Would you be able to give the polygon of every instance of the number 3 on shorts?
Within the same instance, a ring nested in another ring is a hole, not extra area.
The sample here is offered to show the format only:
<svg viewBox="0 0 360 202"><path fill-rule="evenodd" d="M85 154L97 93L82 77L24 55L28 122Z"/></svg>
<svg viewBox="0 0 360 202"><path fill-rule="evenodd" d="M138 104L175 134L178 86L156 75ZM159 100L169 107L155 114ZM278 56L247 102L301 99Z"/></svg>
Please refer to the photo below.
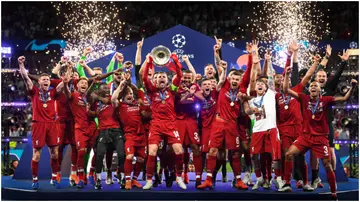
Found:
<svg viewBox="0 0 360 202"><path fill-rule="evenodd" d="M328 156L328 147L326 146L322 147L324 148L324 152L325 156Z"/></svg>

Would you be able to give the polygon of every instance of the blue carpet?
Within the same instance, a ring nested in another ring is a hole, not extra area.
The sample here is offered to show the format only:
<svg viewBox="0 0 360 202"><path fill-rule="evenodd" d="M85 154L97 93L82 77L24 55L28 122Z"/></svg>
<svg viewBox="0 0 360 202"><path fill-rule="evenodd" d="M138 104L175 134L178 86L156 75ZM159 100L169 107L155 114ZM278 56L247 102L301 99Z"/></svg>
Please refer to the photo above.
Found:
<svg viewBox="0 0 360 202"><path fill-rule="evenodd" d="M328 183L324 183L324 188L317 189L313 192L304 192L300 189L295 189L295 181L292 181L293 192L289 193L278 193L274 186L270 189L265 189L261 188L256 191L250 190L238 190L231 187L231 181L233 177L232 173L228 173L228 183L221 182L221 173L218 173L216 187L212 190L197 190L195 187L195 181L191 180L187 186L188 190L182 190L174 183L172 188L167 188L164 182L157 187L146 191L134 187L132 190L121 190L117 181L112 185L106 185L104 180L105 178L105 173L102 174L103 184L103 190L95 190L93 186L88 185L83 189L79 189L75 187L68 187L69 179L62 179L61 184L61 189L56 189L49 184L50 180L39 180L40 188L37 192L31 189L32 180L16 180L11 177L2 177L2 200L92 200L329 200L330 192ZM350 178L348 182L339 182L337 185L339 196L339 200L358 200L358 193L359 183L358 179ZM189 173L189 178L192 179L195 177L193 173ZM255 177L253 174L252 178L255 182ZM144 180L139 182L144 185ZM205 173L202 178L205 179ZM139 179L142 179L140 174Z"/></svg>

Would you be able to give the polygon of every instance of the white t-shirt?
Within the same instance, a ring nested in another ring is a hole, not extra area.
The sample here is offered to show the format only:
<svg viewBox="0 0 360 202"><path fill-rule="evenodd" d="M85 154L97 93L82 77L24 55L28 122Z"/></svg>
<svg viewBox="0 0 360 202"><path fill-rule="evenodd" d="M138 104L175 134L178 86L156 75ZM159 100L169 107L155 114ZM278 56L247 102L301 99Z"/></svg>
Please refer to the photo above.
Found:
<svg viewBox="0 0 360 202"><path fill-rule="evenodd" d="M277 117L276 116L276 100L275 98L276 92L272 91L273 90L268 89L266 93L262 96L258 96L254 98L249 101L249 106L252 108L258 108L260 112L260 113L255 115L255 114L251 115L250 118L255 121L254 122L253 132L259 132L266 131L273 128L276 128ZM260 105L261 102L261 106Z"/></svg>

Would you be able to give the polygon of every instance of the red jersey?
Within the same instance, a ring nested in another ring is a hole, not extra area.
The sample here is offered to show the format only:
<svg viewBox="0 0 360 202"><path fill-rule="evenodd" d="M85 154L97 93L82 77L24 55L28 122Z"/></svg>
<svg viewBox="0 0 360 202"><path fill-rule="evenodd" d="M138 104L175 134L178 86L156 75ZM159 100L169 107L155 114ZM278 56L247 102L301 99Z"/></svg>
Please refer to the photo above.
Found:
<svg viewBox="0 0 360 202"><path fill-rule="evenodd" d="M73 115L69 105L68 100L65 94L63 93L59 93L59 95L56 101L55 106L57 107L55 107L57 118L58 121L71 120L73 119ZM77 88L77 84L78 80L71 80L69 83L69 87L70 91ZM62 80L58 79L51 79L51 86L55 88L56 88L58 84L62 82Z"/></svg>
<svg viewBox="0 0 360 202"><path fill-rule="evenodd" d="M71 98L69 100L69 104L72 111L74 115L75 121L75 129L82 128L82 129L86 129L92 127L96 127L95 120L94 122L94 117L89 116L86 110L86 99L84 95L82 95L78 92L75 92L71 94Z"/></svg>
<svg viewBox="0 0 360 202"><path fill-rule="evenodd" d="M220 117L225 120L228 121L236 122L238 117L240 113L240 104L238 99L236 95L240 91L238 90L239 89L235 90L230 89L230 82L226 79L224 84L221 90L220 91L218 99L218 104L217 106L219 114ZM231 100L231 96L234 96L233 100ZM231 106L231 103L235 104L233 105L235 106Z"/></svg>
<svg viewBox="0 0 360 202"><path fill-rule="evenodd" d="M189 95L189 91L187 91L181 88L179 88L178 93L176 97L175 112L176 110L176 118L181 120L186 119L196 119L197 112L195 106L196 103L199 102L199 98L198 100L194 95L190 96L185 100L181 100L183 99L187 96ZM196 92L201 90L197 84L191 84L196 86Z"/></svg>
<svg viewBox="0 0 360 202"><path fill-rule="evenodd" d="M201 103L200 118L201 116L202 126L203 128L209 127L216 116L217 99L218 99L219 92L215 89L210 93L211 94L207 97L204 96L205 100Z"/></svg>
<svg viewBox="0 0 360 202"><path fill-rule="evenodd" d="M33 85L33 89L28 92L31 98L32 106L33 111L32 120L38 122L54 122L55 120L55 99L57 99L58 94L56 94L56 88L52 88L47 91L48 92L43 92L43 90L40 90L37 86Z"/></svg>
<svg viewBox="0 0 360 202"><path fill-rule="evenodd" d="M156 122L157 121L169 121L174 122L175 125L176 116L174 108L174 103L175 97L172 91L168 88L163 92L157 91L149 92L150 99L152 104L152 121Z"/></svg>
<svg viewBox="0 0 360 202"><path fill-rule="evenodd" d="M329 133L329 130L327 116L327 108L334 103L335 99L333 96L320 96L320 98L316 100L310 100L310 96L302 93L298 93L300 102L302 107L303 119L304 119L303 124L303 132L306 133L314 135L326 135L326 137ZM315 109L316 104L317 105L315 113L314 114L314 119L311 117L313 117L312 110L315 110Z"/></svg>
<svg viewBox="0 0 360 202"><path fill-rule="evenodd" d="M127 134L134 135L140 134L144 134L144 128L141 120L140 109L139 105L135 102L132 104L128 104L120 101L119 105L118 116L122 123L125 135Z"/></svg>
<svg viewBox="0 0 360 202"><path fill-rule="evenodd" d="M283 93L280 88L275 97L276 98L277 110L277 124L279 127L282 126L298 124L302 124L303 119L301 111L299 109L301 108L300 103L299 101L289 95L284 93ZM296 91L301 88L302 84L300 82L299 84L291 89L294 91Z"/></svg>
<svg viewBox="0 0 360 202"><path fill-rule="evenodd" d="M99 129L102 130L113 128L120 128L120 124L118 120L117 114L115 109L112 105L110 102L110 104L106 104L99 101L96 102L96 107L95 107L98 112ZM109 99L111 99L111 96L109 96Z"/></svg>

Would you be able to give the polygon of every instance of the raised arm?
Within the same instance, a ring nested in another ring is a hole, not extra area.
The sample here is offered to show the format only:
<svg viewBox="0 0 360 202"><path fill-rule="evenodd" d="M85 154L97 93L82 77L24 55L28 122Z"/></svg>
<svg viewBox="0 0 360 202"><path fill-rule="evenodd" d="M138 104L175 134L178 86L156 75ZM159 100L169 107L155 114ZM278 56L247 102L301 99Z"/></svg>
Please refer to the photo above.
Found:
<svg viewBox="0 0 360 202"><path fill-rule="evenodd" d="M249 86L251 78L252 66L252 55L251 51L252 45L251 43L246 43L246 49L248 53L248 58L247 67L243 76L242 80L240 84L240 92L244 93L246 94L248 86Z"/></svg>
<svg viewBox="0 0 360 202"><path fill-rule="evenodd" d="M104 79L110 77L108 76L112 76L112 75L117 72L121 72L124 70L122 69L117 69L117 70L110 72L104 74L98 75L94 77L89 78L89 82L93 82L94 80L98 80L100 81Z"/></svg>
<svg viewBox="0 0 360 202"><path fill-rule="evenodd" d="M222 58L221 57L221 51L222 43L222 39L219 39L215 36L214 36L216 44L214 47L214 61L216 66L218 66ZM221 74L221 72L218 73Z"/></svg>
<svg viewBox="0 0 360 202"><path fill-rule="evenodd" d="M250 92L255 91L255 87L258 74L260 74L260 60L259 58L257 44L255 40L254 43L253 42L251 50L252 52L252 60L253 64L251 72L250 81Z"/></svg>
<svg viewBox="0 0 360 202"><path fill-rule="evenodd" d="M272 64L270 52L270 50L268 49L266 54L265 55L265 60L267 61L268 69L268 75L267 73L268 79L268 85L269 89L275 91L275 84L273 79L274 71Z"/></svg>
<svg viewBox="0 0 360 202"><path fill-rule="evenodd" d="M31 80L38 81L40 77L41 76L30 74L28 74L28 76Z"/></svg>
<svg viewBox="0 0 360 202"><path fill-rule="evenodd" d="M354 79L352 79L351 82L352 86L351 87L348 91L345 96L341 97L335 97L335 102L340 102L347 101L350 97L353 91L357 85L359 83Z"/></svg>
<svg viewBox="0 0 360 202"><path fill-rule="evenodd" d="M286 71L284 80L283 85L284 92L289 94L291 96L297 99L299 99L299 94L294 91L290 89L289 85L290 79L289 77L292 70L293 69L289 66L290 67L286 67Z"/></svg>
<svg viewBox="0 0 360 202"><path fill-rule="evenodd" d="M325 84L325 88L330 89L333 91L335 91L337 87L339 81L342 73L347 65L347 62L349 58L349 50L343 50L343 55L339 55L339 56L341 59L341 60L340 64L339 64L337 69L333 78Z"/></svg>
<svg viewBox="0 0 360 202"><path fill-rule="evenodd" d="M79 75L79 77L83 77L82 76L86 77L86 75L83 67L78 63L77 64L76 69ZM80 58L80 60L84 60L85 61L88 54L94 50L90 47L87 47L84 51L83 55Z"/></svg>
<svg viewBox="0 0 360 202"><path fill-rule="evenodd" d="M116 57L118 53L115 53L110 61L110 62L107 67L107 69L106 67L107 73L113 72L115 64L115 57ZM106 82L107 84L113 81L113 79L112 75L108 75L110 76L106 78Z"/></svg>
<svg viewBox="0 0 360 202"><path fill-rule="evenodd" d="M291 47L290 47L293 53L292 56L293 63L292 63L293 68L291 78L291 82L292 86L296 86L299 82L299 74L298 57L298 51L300 47L300 45L296 43L296 40L294 40L293 43L290 44ZM286 66L284 67L290 66L290 64Z"/></svg>
<svg viewBox="0 0 360 202"><path fill-rule="evenodd" d="M321 62L319 66L320 69L326 68L326 66L328 62L328 60L331 55L331 53L332 49L330 45L328 44L326 48L326 54L322 61Z"/></svg>
<svg viewBox="0 0 360 202"><path fill-rule="evenodd" d="M29 77L24 65L25 59L25 57L24 56L20 56L18 59L20 73L22 77L24 80L24 81L26 88L28 91L32 90L33 86L33 83Z"/></svg>
<svg viewBox="0 0 360 202"><path fill-rule="evenodd" d="M313 65L309 68L302 80L301 82L303 86L306 86L311 79L312 75L313 76L321 58L320 59L320 55L316 55L313 57L314 61Z"/></svg>
<svg viewBox="0 0 360 202"><path fill-rule="evenodd" d="M193 77L191 78L193 78L192 83L194 83L196 79L196 71L194 67L192 65L187 55L183 55L182 58L183 60L186 64L188 68L192 73Z"/></svg>
<svg viewBox="0 0 360 202"><path fill-rule="evenodd" d="M173 81L172 86L172 88L177 88L181 85L180 84L182 77L182 70L181 72L182 66L180 62L179 63L178 57L174 54L172 54L171 57L173 60L175 64L176 68L175 67L176 73L176 77Z"/></svg>
<svg viewBox="0 0 360 202"><path fill-rule="evenodd" d="M146 58L146 62L143 64L145 64L144 73L142 74L142 78L144 82L145 87L148 92L155 92L157 90L156 88L151 82L148 77L149 69L154 67L153 66L153 61L152 56L151 58L150 54L147 54Z"/></svg>
<svg viewBox="0 0 360 202"><path fill-rule="evenodd" d="M137 48L135 60L135 65L141 65L141 53L144 40L144 38L142 38L142 40L137 43Z"/></svg>
<svg viewBox="0 0 360 202"><path fill-rule="evenodd" d="M80 60L79 63L79 65L81 65L91 77L95 76L95 72L86 64L84 60Z"/></svg>
<svg viewBox="0 0 360 202"><path fill-rule="evenodd" d="M117 107L119 103L119 99L118 99L120 94L122 93L126 86L126 81L122 81L115 91L114 92L111 98L112 105L115 107Z"/></svg>
<svg viewBox="0 0 360 202"><path fill-rule="evenodd" d="M71 79L67 76L66 75L63 79L63 81L58 85L57 90L58 88L62 83L62 87L64 91L65 96L69 99L71 98L71 94L70 90L68 86L68 84L70 80Z"/></svg>
<svg viewBox="0 0 360 202"><path fill-rule="evenodd" d="M220 91L223 86L223 85L225 82L226 78L227 66L227 62L221 60L218 66L219 66L218 69L222 69L219 79L219 81L217 85L216 86L216 90L219 91Z"/></svg>

